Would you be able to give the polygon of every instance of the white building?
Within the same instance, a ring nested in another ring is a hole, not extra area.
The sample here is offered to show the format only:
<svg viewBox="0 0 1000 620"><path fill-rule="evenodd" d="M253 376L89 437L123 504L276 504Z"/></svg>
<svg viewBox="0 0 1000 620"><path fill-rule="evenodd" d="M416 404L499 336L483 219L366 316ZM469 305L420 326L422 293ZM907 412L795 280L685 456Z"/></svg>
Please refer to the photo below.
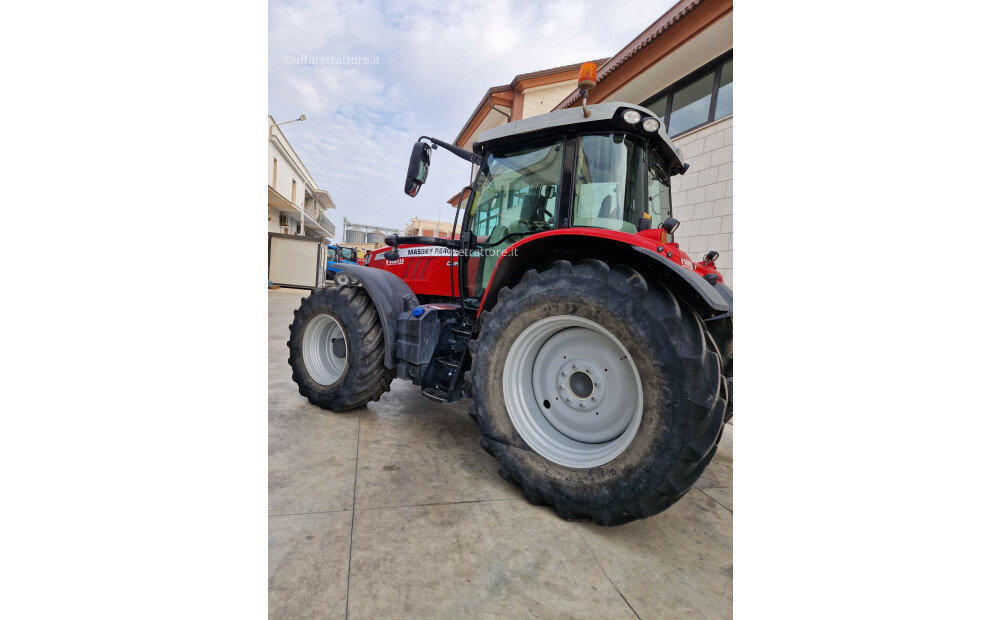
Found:
<svg viewBox="0 0 1000 620"><path fill-rule="evenodd" d="M273 118L269 115L268 186L268 233L274 233L325 238L335 238L335 225L325 216L325 210L337 208L328 192L319 188Z"/></svg>

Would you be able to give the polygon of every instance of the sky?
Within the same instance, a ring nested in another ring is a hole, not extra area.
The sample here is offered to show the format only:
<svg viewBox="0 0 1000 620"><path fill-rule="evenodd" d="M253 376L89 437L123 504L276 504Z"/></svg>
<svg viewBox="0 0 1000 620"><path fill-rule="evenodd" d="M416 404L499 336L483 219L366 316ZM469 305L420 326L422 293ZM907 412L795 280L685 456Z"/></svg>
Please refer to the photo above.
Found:
<svg viewBox="0 0 1000 620"><path fill-rule="evenodd" d="M627 1L612 3L597 0L538 2L491 1L487 3L311 0L300 1L271 0L269 5L268 110L278 123L306 114L307 120L280 127L320 188L327 190L338 208L326 212L341 240L344 216L350 221L401 229L413 217L451 221L455 211L445 202L469 182L470 164L441 149L433 151L428 179L415 199L402 192L408 160L414 142L423 134L452 142L489 87L508 84L518 74L612 56L676 3L670 0L661 3Z"/></svg>

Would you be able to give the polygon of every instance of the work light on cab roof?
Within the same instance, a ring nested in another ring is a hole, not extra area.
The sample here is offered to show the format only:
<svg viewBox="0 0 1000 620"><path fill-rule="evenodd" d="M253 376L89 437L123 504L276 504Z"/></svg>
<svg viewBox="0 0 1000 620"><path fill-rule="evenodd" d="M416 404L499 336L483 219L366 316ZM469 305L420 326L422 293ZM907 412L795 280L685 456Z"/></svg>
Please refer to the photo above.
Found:
<svg viewBox="0 0 1000 620"><path fill-rule="evenodd" d="M589 118L590 114L586 107L587 101L587 93L596 86L596 64L593 62L586 62L581 65L578 81L579 92L582 99L582 107L585 118Z"/></svg>

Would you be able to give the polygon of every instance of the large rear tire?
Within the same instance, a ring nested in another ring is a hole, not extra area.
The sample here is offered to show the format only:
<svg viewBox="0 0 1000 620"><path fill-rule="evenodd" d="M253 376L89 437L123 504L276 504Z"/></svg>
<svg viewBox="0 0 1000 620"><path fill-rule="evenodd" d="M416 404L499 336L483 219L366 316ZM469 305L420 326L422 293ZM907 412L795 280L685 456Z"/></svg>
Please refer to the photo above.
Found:
<svg viewBox="0 0 1000 620"><path fill-rule="evenodd" d="M389 389L394 374L383 365L385 346L382 327L375 307L367 292L357 287L327 287L314 291L295 312L288 343L293 380L299 387L299 392L315 405L340 412L359 408L371 401L376 401Z"/></svg>
<svg viewBox="0 0 1000 620"><path fill-rule="evenodd" d="M575 265L560 260L541 273L529 271L514 288L501 290L497 305L482 317L481 331L470 347L474 355L472 368L473 402L469 412L482 429L481 446L498 460L500 476L523 487L525 498L533 504L551 505L563 519L592 520L607 527L658 514L682 497L692 486L715 454L727 401L720 396L720 360L707 344L701 320L665 289L648 285L642 275L630 268L587 259Z"/></svg>
<svg viewBox="0 0 1000 620"><path fill-rule="evenodd" d="M705 323L707 333L711 336L714 341L722 363L723 380L726 384L727 390L727 406L724 420L728 423L733 417L733 399L732 390L733 368L733 316L721 319L709 321Z"/></svg>

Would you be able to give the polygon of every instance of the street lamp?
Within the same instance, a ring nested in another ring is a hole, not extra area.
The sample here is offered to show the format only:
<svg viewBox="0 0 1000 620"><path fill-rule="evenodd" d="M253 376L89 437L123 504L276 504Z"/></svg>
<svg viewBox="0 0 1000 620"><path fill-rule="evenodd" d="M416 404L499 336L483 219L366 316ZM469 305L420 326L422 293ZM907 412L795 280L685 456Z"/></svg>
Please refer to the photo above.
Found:
<svg viewBox="0 0 1000 620"><path fill-rule="evenodd" d="M272 133L273 128L278 126L295 122L306 121L306 114L301 114L298 118L287 121L280 123L276 123L269 127L269 140L273 134Z"/></svg>
<svg viewBox="0 0 1000 620"><path fill-rule="evenodd" d="M304 121L306 120L306 116L307 115L303 114L301 116L296 119L291 120L280 123L276 123L275 126L278 126L294 122Z"/></svg>

